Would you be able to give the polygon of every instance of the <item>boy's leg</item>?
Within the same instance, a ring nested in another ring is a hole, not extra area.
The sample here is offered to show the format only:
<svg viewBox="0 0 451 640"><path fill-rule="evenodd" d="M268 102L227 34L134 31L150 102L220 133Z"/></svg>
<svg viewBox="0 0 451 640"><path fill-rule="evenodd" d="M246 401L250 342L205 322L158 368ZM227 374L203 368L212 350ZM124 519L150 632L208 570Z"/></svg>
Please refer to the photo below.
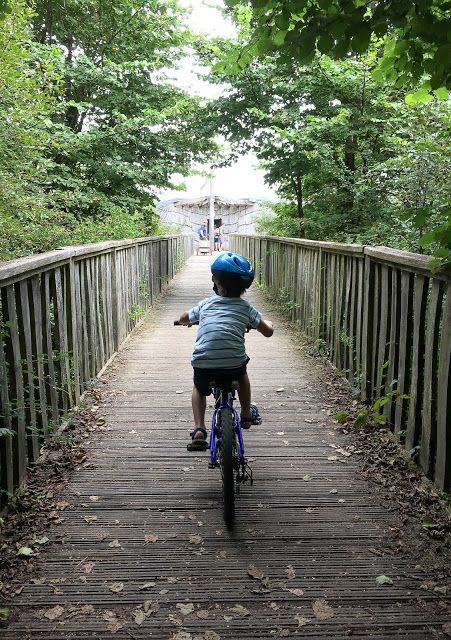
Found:
<svg viewBox="0 0 451 640"><path fill-rule="evenodd" d="M198 427L205 429L206 397L201 394L195 385L194 385L192 395L192 405L195 428ZM196 433L194 429L194 436L204 437L202 432Z"/></svg>
<svg viewBox="0 0 451 640"><path fill-rule="evenodd" d="M241 416L244 418L251 418L251 410L250 406L251 402L251 388L249 378L247 372L239 379L238 386L238 394L240 402L241 408Z"/></svg>

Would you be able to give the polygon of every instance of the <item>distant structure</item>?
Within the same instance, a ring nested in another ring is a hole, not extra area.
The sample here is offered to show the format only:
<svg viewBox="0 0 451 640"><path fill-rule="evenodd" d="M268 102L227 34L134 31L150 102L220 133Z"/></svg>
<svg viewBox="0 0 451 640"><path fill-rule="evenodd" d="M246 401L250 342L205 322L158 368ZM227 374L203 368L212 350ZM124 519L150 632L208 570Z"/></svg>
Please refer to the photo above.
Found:
<svg viewBox="0 0 451 640"><path fill-rule="evenodd" d="M193 233L197 241L197 231L203 220L207 220L209 233L210 207L210 196L203 196L198 198L175 198L158 203L157 210L163 223L172 226L182 233ZM230 233L255 234L255 218L260 214L261 201L256 199L230 199L219 196L214 196L214 226L222 225L226 242L224 248L228 248L227 241Z"/></svg>

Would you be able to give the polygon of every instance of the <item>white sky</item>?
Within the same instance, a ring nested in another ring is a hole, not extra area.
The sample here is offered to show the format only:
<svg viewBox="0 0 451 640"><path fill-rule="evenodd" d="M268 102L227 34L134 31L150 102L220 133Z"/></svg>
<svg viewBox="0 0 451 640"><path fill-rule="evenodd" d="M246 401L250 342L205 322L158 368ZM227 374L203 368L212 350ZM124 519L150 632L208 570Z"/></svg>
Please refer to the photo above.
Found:
<svg viewBox="0 0 451 640"><path fill-rule="evenodd" d="M215 170L214 185L214 194L234 198L256 198L275 199L275 193L269 186L264 183L264 173L256 168L258 161L254 155L247 155L241 157L235 164L230 167ZM227 20L216 7L222 6L222 0L180 0L180 4L185 7L191 8L191 12L186 21L194 31L210 36L234 37L235 28L231 21ZM194 72L201 69L195 66L191 60L186 60L179 71L173 77L177 85L197 95L210 98L220 96L222 89L216 85L211 85L198 79ZM185 178L174 176L174 183L185 183L186 191L170 190L161 191L161 201L175 197L196 197L209 194L210 187L209 182L206 178L199 176ZM210 167L206 166L205 170L210 172Z"/></svg>

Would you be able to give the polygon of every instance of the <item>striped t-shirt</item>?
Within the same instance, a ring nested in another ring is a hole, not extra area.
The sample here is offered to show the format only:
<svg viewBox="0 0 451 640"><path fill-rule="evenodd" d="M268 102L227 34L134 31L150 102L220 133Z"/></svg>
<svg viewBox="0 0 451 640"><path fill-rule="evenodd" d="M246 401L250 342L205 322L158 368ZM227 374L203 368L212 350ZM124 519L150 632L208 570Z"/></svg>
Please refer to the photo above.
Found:
<svg viewBox="0 0 451 640"><path fill-rule="evenodd" d="M256 329L261 321L261 314L244 299L236 297L226 297L215 295L202 301L189 311L189 322L199 322L199 327L192 358L192 365L199 368L224 369L231 369L241 367L247 360L244 337L247 324Z"/></svg>

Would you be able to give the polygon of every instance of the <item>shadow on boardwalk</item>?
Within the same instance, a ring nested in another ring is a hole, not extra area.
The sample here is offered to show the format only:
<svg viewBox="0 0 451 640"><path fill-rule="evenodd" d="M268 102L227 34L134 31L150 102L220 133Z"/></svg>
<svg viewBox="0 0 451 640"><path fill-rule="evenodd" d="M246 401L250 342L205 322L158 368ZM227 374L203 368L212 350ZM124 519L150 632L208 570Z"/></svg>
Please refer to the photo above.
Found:
<svg viewBox="0 0 451 640"><path fill-rule="evenodd" d="M265 422L244 435L256 483L242 488L237 500L237 524L232 534L225 530L222 522L220 473L207 469L207 454L188 455L185 444L192 425L190 403L191 381L190 357L196 329L172 327L172 321L184 310L211 293L208 268L210 259L193 257L143 327L130 340L107 372L105 388L115 398L105 411L110 430L93 434L86 461L77 470L59 498L69 503L62 522L46 533L50 539L38 572L13 602L13 617L9 626L1 631L2 640L113 638L121 639L232 640L236 638L414 638L423 639L444 637L443 625L448 622L437 593L419 588L424 579L407 556L393 553L391 529L398 527L397 515L386 510L366 483L353 456L345 455L343 437L330 417L330 397L310 362L303 359L293 340L276 324L276 335L269 341L254 333L248 337L249 369L254 398L260 406ZM249 294L253 303L271 317L271 307L254 291ZM391 583L379 586L375 577L386 575Z"/></svg>

